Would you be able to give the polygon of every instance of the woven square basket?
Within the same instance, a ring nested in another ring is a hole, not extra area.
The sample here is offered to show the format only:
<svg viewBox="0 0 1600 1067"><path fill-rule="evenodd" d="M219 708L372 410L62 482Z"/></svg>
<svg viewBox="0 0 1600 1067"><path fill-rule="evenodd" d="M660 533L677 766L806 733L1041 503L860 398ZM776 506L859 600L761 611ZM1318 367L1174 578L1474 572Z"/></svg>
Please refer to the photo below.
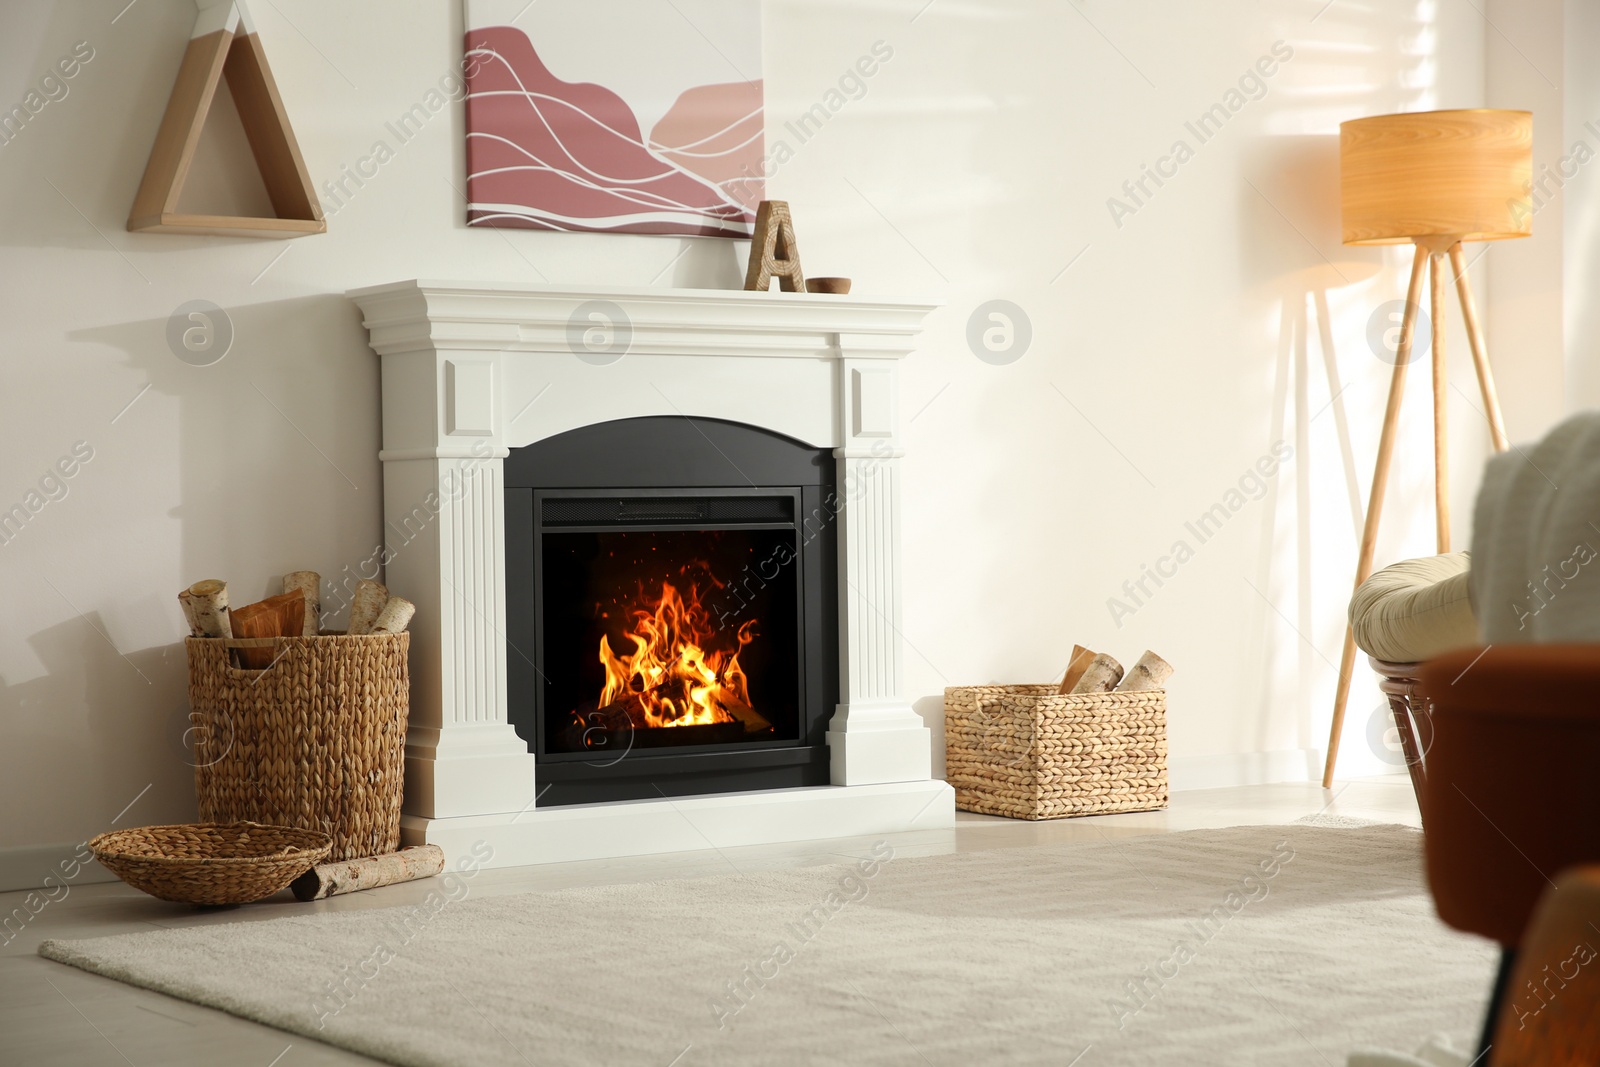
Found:
<svg viewBox="0 0 1600 1067"><path fill-rule="evenodd" d="M1057 695L1053 685L950 687L945 691L947 779L956 791L956 806L965 811L1032 820L1165 808L1168 804L1166 691Z"/></svg>

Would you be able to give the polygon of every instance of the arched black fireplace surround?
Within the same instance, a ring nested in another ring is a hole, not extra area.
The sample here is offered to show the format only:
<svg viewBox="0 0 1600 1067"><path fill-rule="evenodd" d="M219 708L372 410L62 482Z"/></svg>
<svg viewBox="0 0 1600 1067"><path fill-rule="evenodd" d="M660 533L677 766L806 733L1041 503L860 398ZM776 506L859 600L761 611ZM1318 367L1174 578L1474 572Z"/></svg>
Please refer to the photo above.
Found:
<svg viewBox="0 0 1600 1067"><path fill-rule="evenodd" d="M506 593L509 720L537 757L542 806L829 784L826 726L839 697L837 461L832 454L760 428L714 419L666 416L620 420L576 429L512 451L505 462Z"/></svg>

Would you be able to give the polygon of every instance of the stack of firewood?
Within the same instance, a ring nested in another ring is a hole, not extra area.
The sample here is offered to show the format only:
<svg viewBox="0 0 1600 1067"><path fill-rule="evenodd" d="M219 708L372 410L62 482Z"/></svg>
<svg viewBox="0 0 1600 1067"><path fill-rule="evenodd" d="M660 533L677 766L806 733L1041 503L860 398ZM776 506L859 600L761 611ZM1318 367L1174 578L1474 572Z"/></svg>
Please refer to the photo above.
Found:
<svg viewBox="0 0 1600 1067"><path fill-rule="evenodd" d="M1108 692L1136 692L1162 689L1175 668L1153 652L1146 650L1130 671L1125 672L1120 663L1111 656L1075 645L1068 668L1058 689L1058 694L1078 694Z"/></svg>
<svg viewBox="0 0 1600 1067"><path fill-rule="evenodd" d="M283 576L283 594L237 608L231 607L227 582L212 578L195 583L177 595L194 637L233 638L315 637L321 635L320 575L313 571L294 571ZM348 634L396 634L405 631L415 612L415 606L403 597L391 596L381 583L364 580L358 584L351 608ZM240 665L246 669L263 669L271 664L272 649L238 649Z"/></svg>

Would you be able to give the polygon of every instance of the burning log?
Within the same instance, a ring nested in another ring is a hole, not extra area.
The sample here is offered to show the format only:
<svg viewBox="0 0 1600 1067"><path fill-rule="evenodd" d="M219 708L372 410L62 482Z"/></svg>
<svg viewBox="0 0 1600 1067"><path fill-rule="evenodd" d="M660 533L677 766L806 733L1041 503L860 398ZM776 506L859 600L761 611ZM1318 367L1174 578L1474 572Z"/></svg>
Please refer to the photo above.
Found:
<svg viewBox="0 0 1600 1067"><path fill-rule="evenodd" d="M1095 654L1070 692L1074 694L1096 693L1113 691L1123 676L1123 669L1118 661L1106 654Z"/></svg>
<svg viewBox="0 0 1600 1067"><path fill-rule="evenodd" d="M759 733L771 730L772 726L771 722L752 708L746 705L735 703L728 703L724 706L734 719L742 723L747 734Z"/></svg>
<svg viewBox="0 0 1600 1067"><path fill-rule="evenodd" d="M445 869L445 855L438 845L421 845L378 856L320 865L312 868L292 882L290 887L297 900L306 902L438 875Z"/></svg>
<svg viewBox="0 0 1600 1067"><path fill-rule="evenodd" d="M284 575L282 588L285 594L297 591L301 592L304 598L304 617L300 636L313 637L319 634L321 613L320 598L321 577L317 572L303 570L290 572Z"/></svg>
<svg viewBox="0 0 1600 1067"><path fill-rule="evenodd" d="M1175 670L1169 663L1151 651L1146 650L1116 688L1116 692L1131 692L1163 689L1165 682Z"/></svg>
<svg viewBox="0 0 1600 1067"><path fill-rule="evenodd" d="M573 711L571 720L562 733L561 740L564 748L575 751L607 750L628 748L628 739L634 730L649 729L649 724L643 703L636 693L602 707L586 704Z"/></svg>
<svg viewBox="0 0 1600 1067"><path fill-rule="evenodd" d="M651 728L645 702L640 694L630 694L602 707L591 704L585 705L574 713L576 719L584 724L586 728L597 728L609 731L620 731Z"/></svg>
<svg viewBox="0 0 1600 1067"><path fill-rule="evenodd" d="M733 636L719 631L697 585L690 585L685 593L669 582L662 583L659 598L642 593L638 606L626 614L634 623L618 644L632 643L632 651L619 655L614 650L610 634L600 637L598 654L605 671L605 685L597 701L602 705L636 696L642 701L647 726L679 729L716 726L747 727L754 733L771 727L764 718L740 720L729 709L735 705L750 708L747 680L739 661L739 652L755 638L756 620L744 621Z"/></svg>

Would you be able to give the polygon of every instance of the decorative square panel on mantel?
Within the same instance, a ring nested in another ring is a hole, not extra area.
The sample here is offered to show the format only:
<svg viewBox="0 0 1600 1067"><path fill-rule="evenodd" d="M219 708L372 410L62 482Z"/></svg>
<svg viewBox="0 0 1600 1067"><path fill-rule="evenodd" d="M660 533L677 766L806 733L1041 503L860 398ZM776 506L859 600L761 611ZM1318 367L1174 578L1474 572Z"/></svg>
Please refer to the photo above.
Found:
<svg viewBox="0 0 1600 1067"><path fill-rule="evenodd" d="M901 692L898 368L936 305L828 295L407 281L352 291L381 360L387 583L416 601L404 829L406 841L463 850L481 839L495 848L494 865L510 865L811 838L892 832L953 825L953 791L931 777L930 733ZM505 457L513 450L581 428L652 416L685 416L738 422L831 452L837 463L839 693L827 734L830 786L541 809L534 757L507 717L507 634Z"/></svg>

